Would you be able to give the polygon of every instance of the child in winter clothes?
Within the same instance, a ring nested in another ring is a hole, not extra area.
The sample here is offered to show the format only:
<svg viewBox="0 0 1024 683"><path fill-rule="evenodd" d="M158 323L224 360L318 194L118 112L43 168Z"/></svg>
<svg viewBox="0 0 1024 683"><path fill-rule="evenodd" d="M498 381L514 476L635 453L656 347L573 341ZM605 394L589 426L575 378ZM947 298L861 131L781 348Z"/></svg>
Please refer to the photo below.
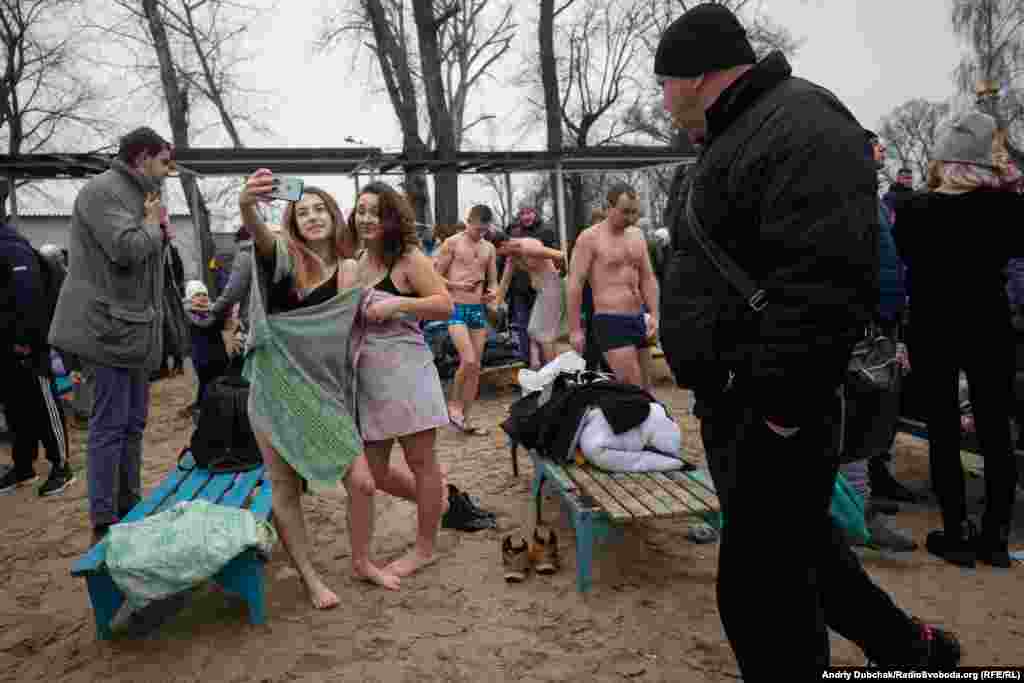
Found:
<svg viewBox="0 0 1024 683"><path fill-rule="evenodd" d="M209 294L205 284L198 280L191 280L186 284L184 305L190 324L192 344L192 360L198 380L198 389L195 408L201 406L208 384L217 377L226 373L230 363L228 342L232 341L236 321L215 318L211 315Z"/></svg>

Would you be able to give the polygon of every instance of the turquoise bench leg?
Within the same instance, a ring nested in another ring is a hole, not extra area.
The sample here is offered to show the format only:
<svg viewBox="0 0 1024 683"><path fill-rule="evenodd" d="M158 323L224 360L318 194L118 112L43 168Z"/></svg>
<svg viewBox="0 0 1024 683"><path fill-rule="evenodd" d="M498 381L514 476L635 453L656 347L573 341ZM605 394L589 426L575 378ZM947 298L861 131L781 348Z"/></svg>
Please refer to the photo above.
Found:
<svg viewBox="0 0 1024 683"><path fill-rule="evenodd" d="M534 500L536 513L536 524L540 526L542 519L542 496L543 486L545 479L543 466L535 466L535 474L532 487L532 495Z"/></svg>
<svg viewBox="0 0 1024 683"><path fill-rule="evenodd" d="M239 595L246 601L249 612L250 624L264 624L266 620L265 609L265 598L264 561L252 550L248 550L235 558L224 567L214 578L217 583L227 590Z"/></svg>
<svg viewBox="0 0 1024 683"><path fill-rule="evenodd" d="M112 639L111 622L124 601L124 596L113 581L109 574L105 572L87 575L87 586L93 608L97 631L97 639L102 640L108 640Z"/></svg>
<svg viewBox="0 0 1024 683"><path fill-rule="evenodd" d="M592 513L588 511L581 511L575 515L574 523L576 535L577 592L584 593L590 590L592 583L592 565L595 536L594 521Z"/></svg>

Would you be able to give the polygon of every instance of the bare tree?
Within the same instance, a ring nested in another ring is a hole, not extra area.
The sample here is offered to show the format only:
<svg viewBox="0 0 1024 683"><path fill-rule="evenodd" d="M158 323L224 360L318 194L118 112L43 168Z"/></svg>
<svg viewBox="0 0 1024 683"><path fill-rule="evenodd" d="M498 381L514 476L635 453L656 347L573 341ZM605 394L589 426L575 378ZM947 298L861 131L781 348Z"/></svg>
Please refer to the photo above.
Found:
<svg viewBox="0 0 1024 683"><path fill-rule="evenodd" d="M565 52L562 56L554 53L553 45L542 45L539 55L541 88L544 98L544 112L548 127L549 150L558 143L558 151L566 147L579 149L621 142L636 132L625 120L622 113L639 100L641 89L639 82L639 56L644 50L642 39L650 23L650 14L647 8L625 0L578 0L561 27ZM566 220L570 243L574 242L576 233L588 223L584 178L573 174L566 182L571 195ZM565 12L570 6L564 3L560 8L542 6L541 28L544 41L553 40L555 12ZM549 107L555 104L562 132L556 134Z"/></svg>
<svg viewBox="0 0 1024 683"><path fill-rule="evenodd" d="M81 8L81 0L0 0L0 48L3 54L3 69L0 75L0 129L7 129L1 145L5 153L13 155L42 152L53 148L55 142L89 137L93 133L103 134L107 127L94 110L100 99L99 90L83 73L79 51L81 34L66 20ZM18 214L16 186L10 192L11 215L16 218ZM29 181L20 181L17 186L24 186Z"/></svg>
<svg viewBox="0 0 1024 683"><path fill-rule="evenodd" d="M977 103L981 109L991 114L1010 135L1008 147L1011 155L1019 165L1024 161L1024 155L1013 143L1013 138L1019 136L1019 129L1024 120L1024 88L1021 79L1024 68L1024 0L952 0L950 16L954 32L971 47L971 53L962 59L955 73L956 81L960 91L969 95L978 95Z"/></svg>
<svg viewBox="0 0 1024 683"><path fill-rule="evenodd" d="M512 21L512 3L506 3L492 19L493 0L447 0L443 3L430 0L358 0L355 5L342 6L318 35L316 45L322 50L332 50L343 37L354 35L374 55L403 134L403 150L412 161L433 147L442 159L453 160L455 153L464 146L467 132L494 116L486 113L467 121L472 94L510 49L515 27ZM458 221L458 177L454 171L442 171L435 176L435 220L440 223L453 223ZM422 172L407 172L406 186L423 184L414 194L422 200L417 212L418 220L426 221L426 188ZM417 100L421 95L426 101L426 139L419 133L423 122Z"/></svg>
<svg viewBox="0 0 1024 683"><path fill-rule="evenodd" d="M882 169L881 174L891 183L894 179L894 172L900 167L907 167L913 170L920 179L927 178L927 170L940 126L950 113L950 104L946 102L934 102L922 99L913 99L899 106L883 118L878 133L886 141L888 158L899 165L895 168L888 164Z"/></svg>
<svg viewBox="0 0 1024 683"><path fill-rule="evenodd" d="M429 197L425 173L415 162L423 158L428 148L420 131L421 118L418 101L417 80L411 43L412 39L407 28L407 8L405 0L354 0L352 5L344 6L330 17L315 39L315 46L322 52L330 52L345 38L355 37L357 49L364 46L374 56L402 133L404 154L413 163L406 167L404 188L414 202L418 222L427 223Z"/></svg>
<svg viewBox="0 0 1024 683"><path fill-rule="evenodd" d="M244 97L250 103L258 92L244 88L238 80L246 56L238 50L250 25L244 19L252 9L227 0L114 0L127 16L126 25L111 27L112 33L141 49L136 71L145 86L150 86L152 74L158 75L157 83L168 118L175 147L181 151L190 148L194 140L211 127L221 131L235 148L243 147L242 126L253 132L266 132L253 111L234 105ZM213 275L207 267L215 249L211 233L211 212L208 200L194 175L183 171L180 181L197 225L197 252L201 277L213 288ZM211 185L214 200L224 202L231 188L237 187L237 181L220 181Z"/></svg>

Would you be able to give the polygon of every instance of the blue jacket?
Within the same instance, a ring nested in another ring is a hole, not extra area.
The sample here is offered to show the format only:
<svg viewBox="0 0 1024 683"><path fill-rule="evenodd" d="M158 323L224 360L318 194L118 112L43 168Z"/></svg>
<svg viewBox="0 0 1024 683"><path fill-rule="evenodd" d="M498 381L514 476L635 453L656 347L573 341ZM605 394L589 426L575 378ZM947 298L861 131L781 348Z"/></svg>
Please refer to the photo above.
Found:
<svg viewBox="0 0 1024 683"><path fill-rule="evenodd" d="M905 281L904 266L900 259L892 233L892 225L887 207L880 200L879 205L879 223L880 227L879 246L880 267L879 278L880 298L878 308L878 314L882 322L889 323L897 322L906 308L907 296Z"/></svg>
<svg viewBox="0 0 1024 683"><path fill-rule="evenodd" d="M42 276L37 253L28 241L11 225L0 222L0 355L12 352L14 344L32 347L33 355L48 358L47 334L49 321L45 312L47 307L44 300Z"/></svg>

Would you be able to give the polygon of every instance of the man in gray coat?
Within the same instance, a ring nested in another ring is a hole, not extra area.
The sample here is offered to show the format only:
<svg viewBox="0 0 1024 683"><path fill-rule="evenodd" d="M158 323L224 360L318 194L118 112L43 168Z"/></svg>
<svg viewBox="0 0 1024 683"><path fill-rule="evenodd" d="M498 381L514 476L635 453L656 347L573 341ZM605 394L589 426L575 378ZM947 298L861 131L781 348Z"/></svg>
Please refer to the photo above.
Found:
<svg viewBox="0 0 1024 683"><path fill-rule="evenodd" d="M69 272L59 298L49 336L51 344L82 359L91 368L95 393L87 446L89 501L95 543L140 500L142 443L149 402L149 372L159 367L162 355L164 265L164 243L172 237L167 226L161 226L161 187L171 165L172 146L151 128L139 128L122 137L118 154L110 169L90 180L75 199L69 239Z"/></svg>

